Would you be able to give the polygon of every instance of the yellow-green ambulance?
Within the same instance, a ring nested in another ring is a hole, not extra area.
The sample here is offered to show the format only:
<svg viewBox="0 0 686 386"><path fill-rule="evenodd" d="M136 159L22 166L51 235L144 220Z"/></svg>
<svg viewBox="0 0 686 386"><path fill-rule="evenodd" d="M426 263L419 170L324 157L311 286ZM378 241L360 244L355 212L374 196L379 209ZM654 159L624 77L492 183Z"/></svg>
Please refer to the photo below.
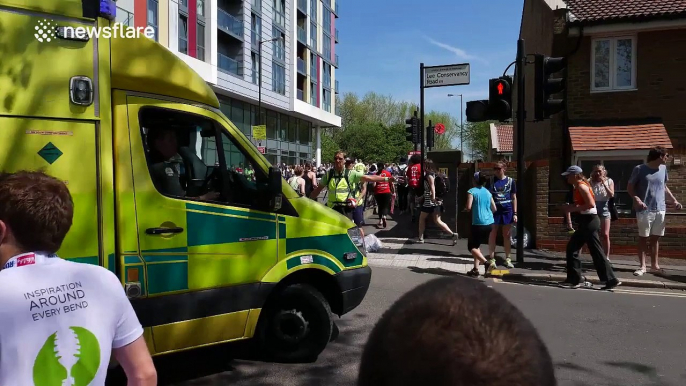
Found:
<svg viewBox="0 0 686 386"><path fill-rule="evenodd" d="M217 343L258 337L264 352L279 360L303 360L318 356L334 334L333 314L343 315L359 305L368 290L371 276L360 231L349 220L315 201L299 197L242 133L220 112L218 99L203 79L169 50L143 35L136 37L118 31L123 25L113 23L113 0L0 0L0 172L42 169L66 183L75 201L74 223L58 255L71 261L100 265L114 272L120 279L145 329L145 338L154 356ZM255 168L254 180L232 169L229 160L237 157ZM98 26L101 37L86 32ZM118 26L107 35L101 30Z"/></svg>

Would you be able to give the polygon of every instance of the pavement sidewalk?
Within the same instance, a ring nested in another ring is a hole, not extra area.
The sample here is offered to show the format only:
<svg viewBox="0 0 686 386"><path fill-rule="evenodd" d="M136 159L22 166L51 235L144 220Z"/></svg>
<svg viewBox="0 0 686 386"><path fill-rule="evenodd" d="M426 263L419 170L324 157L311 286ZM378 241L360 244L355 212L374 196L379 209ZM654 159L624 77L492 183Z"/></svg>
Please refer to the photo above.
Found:
<svg viewBox="0 0 686 386"><path fill-rule="evenodd" d="M467 238L460 238L454 247L450 238L446 233L445 238L434 239L426 238L424 244L413 243L412 239L417 237L417 223L412 223L409 214L389 216L387 229L377 229L378 217L367 211L365 216L366 224L363 228L366 234L375 234L385 247L377 252L370 253L368 257L370 266L378 266L408 268L414 272L440 274L465 274L473 268L473 260L467 248ZM499 245L495 251L498 267L491 276L500 278L505 281L522 282L563 282L566 277L565 269L566 261L562 254L538 250L525 250L523 263L514 262L516 254L513 248L512 258L516 268L508 269L503 266L504 250ZM640 277L634 276L633 272L639 268L638 262L627 256L610 257L616 276L623 282L621 286L686 290L686 261L661 259L665 264L660 264L664 272L658 273L648 272ZM600 283L589 255L582 255L582 269L587 279L596 285ZM489 248L483 244L482 251L487 254ZM480 270L483 274L484 268L480 265Z"/></svg>

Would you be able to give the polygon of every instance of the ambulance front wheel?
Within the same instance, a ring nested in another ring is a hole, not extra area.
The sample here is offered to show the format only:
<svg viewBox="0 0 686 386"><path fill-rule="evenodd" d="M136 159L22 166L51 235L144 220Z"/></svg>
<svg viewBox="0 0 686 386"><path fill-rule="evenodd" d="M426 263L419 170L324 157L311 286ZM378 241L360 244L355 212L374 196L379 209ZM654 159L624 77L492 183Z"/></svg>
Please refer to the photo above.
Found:
<svg viewBox="0 0 686 386"><path fill-rule="evenodd" d="M304 284L294 284L283 289L271 303L265 307L258 329L258 339L263 352L271 360L286 362L305 362L315 360L324 349L331 338L334 330L334 325L330 306L322 294L312 286Z"/></svg>

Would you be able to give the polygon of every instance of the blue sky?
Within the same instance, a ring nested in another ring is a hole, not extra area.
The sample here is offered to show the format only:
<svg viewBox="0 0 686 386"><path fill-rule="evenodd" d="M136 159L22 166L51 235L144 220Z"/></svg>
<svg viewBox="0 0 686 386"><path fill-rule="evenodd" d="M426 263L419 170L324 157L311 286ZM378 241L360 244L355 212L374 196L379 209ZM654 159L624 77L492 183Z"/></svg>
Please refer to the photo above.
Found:
<svg viewBox="0 0 686 386"><path fill-rule="evenodd" d="M424 62L426 66L461 63L471 63L471 85L442 87L425 89L425 109L449 112L459 120L459 97L449 98L447 94L463 94L464 102L488 98L488 79L501 76L508 64L514 60L523 0L427 0L423 1L397 0L340 0L340 18L336 20L341 40L336 46L340 67L336 73L336 79L340 81L341 93L352 92L362 95L370 91L393 96L394 99L419 102L419 63Z"/></svg>

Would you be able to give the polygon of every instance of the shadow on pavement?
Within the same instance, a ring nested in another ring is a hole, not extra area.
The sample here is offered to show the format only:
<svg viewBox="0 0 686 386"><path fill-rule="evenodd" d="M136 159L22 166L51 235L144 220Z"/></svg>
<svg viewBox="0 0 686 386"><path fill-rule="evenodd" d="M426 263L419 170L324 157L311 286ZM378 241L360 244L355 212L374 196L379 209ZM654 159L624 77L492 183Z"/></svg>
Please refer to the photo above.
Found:
<svg viewBox="0 0 686 386"><path fill-rule="evenodd" d="M351 327L351 319L367 318L364 313L354 313L343 319L334 320L341 330L337 339L331 342L315 362L289 364L262 361L252 341L249 340L206 347L162 356L153 359L158 373L158 385L222 385L235 384L257 386L267 386L287 384L308 385L326 384L331 385L350 385L356 382L357 368L364 344L372 326ZM126 385L126 379L120 368L108 374L106 386ZM347 371L345 377L331 377L343 367L351 367L355 371ZM285 380L279 374L287 373L289 378Z"/></svg>

